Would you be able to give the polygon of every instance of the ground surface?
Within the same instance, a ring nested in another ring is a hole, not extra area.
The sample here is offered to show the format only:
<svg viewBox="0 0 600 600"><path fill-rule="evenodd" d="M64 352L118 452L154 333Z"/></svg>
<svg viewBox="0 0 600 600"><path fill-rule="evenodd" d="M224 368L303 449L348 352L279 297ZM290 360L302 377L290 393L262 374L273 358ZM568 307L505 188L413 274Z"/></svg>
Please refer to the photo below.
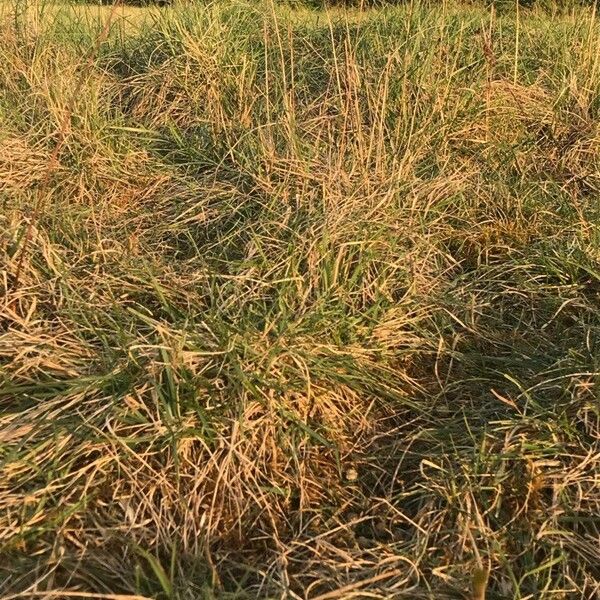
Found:
<svg viewBox="0 0 600 600"><path fill-rule="evenodd" d="M110 9L3 4L0 46L0 598L452 598L525 599L596 598L600 588L600 400L600 26L592 12L492 11L479 5L415 5L352 13L300 11L227 1L208 7L117 10L108 37L94 54L92 49Z"/></svg>

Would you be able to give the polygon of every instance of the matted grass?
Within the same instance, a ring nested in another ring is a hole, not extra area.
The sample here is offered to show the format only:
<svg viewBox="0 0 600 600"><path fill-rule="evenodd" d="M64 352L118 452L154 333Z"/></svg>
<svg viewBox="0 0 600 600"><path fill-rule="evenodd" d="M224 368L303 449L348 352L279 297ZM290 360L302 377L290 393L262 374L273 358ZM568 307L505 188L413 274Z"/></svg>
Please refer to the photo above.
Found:
<svg viewBox="0 0 600 600"><path fill-rule="evenodd" d="M550 17L540 10L498 15L478 5L410 5L364 12L310 12L226 0L215 5L127 11L87 69L89 52L105 18L87 18L101 9L43 7L40 14L20 4L7 8L0 34L0 422L0 597L8 598L356 598L593 599L600 591L599 295L600 291L600 32L594 11L583 9ZM48 176L50 159L64 121L58 163Z"/></svg>

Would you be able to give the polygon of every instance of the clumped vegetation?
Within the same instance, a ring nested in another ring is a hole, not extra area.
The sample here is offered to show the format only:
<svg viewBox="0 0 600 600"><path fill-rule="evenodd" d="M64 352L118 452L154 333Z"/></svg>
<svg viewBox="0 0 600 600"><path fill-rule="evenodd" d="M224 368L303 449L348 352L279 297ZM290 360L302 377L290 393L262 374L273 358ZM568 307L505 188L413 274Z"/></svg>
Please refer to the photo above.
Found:
<svg viewBox="0 0 600 600"><path fill-rule="evenodd" d="M17 4L4 7L0 38L0 458L0 595L4 598L310 598L593 599L600 593L600 417L598 384L600 372L600 29L594 10L495 12L483 4L407 4L374 10L327 12L226 0L210 5L148 10L118 9L105 42L90 55L108 11Z"/></svg>

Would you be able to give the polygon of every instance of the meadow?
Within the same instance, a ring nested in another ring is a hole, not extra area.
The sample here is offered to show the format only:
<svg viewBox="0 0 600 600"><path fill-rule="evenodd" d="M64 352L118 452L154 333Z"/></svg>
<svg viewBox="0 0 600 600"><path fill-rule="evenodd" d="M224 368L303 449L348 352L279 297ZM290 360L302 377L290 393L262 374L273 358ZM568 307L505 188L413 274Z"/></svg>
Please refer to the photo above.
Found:
<svg viewBox="0 0 600 600"><path fill-rule="evenodd" d="M600 22L593 5L410 1L400 5L344 9L234 0L156 7L90 6L4 0L0 12L0 598L140 600L349 599L594 600L600 593Z"/></svg>

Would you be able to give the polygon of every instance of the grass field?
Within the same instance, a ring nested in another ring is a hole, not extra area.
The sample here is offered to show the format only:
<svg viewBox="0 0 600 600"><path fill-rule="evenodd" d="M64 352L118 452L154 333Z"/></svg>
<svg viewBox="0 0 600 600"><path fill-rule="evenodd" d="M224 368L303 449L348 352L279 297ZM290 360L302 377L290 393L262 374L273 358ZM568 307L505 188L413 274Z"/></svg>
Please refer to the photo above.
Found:
<svg viewBox="0 0 600 600"><path fill-rule="evenodd" d="M481 3L421 3L351 12L285 8L259 2L224 0L215 4L146 9L3 3L0 33L0 598L209 599L596 599L600 594L600 25L594 9L490 8Z"/></svg>

